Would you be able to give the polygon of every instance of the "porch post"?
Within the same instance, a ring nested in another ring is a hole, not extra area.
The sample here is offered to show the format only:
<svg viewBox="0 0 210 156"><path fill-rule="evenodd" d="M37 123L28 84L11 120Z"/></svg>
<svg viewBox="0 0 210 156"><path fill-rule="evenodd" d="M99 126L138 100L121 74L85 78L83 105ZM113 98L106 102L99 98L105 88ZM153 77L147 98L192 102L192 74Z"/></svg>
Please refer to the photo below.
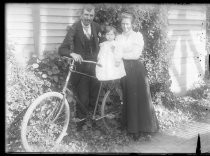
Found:
<svg viewBox="0 0 210 156"><path fill-rule="evenodd" d="M35 50L34 54L35 54L39 57L43 56L42 55L41 50L41 46L40 31L40 5L38 4L33 4L32 7L32 11L33 25L33 29L34 45L34 50Z"/></svg>
<svg viewBox="0 0 210 156"><path fill-rule="evenodd" d="M206 73L207 74L205 74L207 78L210 78L210 5L207 5L206 10L206 48L207 52L206 61L206 70L205 68Z"/></svg>

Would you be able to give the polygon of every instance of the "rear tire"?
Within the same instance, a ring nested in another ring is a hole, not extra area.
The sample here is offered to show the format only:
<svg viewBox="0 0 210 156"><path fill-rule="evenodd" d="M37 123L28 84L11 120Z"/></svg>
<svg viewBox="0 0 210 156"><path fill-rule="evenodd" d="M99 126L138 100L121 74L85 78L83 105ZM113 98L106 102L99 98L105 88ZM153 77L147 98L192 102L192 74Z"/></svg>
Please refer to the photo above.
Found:
<svg viewBox="0 0 210 156"><path fill-rule="evenodd" d="M102 103L101 111L101 115L105 128L109 131L116 129L118 129L120 126L121 114L122 104L119 96L116 91L115 91L108 90L104 96Z"/></svg>

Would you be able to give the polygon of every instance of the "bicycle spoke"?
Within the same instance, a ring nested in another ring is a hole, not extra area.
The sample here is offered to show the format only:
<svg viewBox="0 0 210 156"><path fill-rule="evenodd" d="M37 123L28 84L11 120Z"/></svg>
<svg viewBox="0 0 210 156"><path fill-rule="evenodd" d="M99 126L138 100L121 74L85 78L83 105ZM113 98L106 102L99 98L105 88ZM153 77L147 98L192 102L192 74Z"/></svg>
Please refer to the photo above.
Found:
<svg viewBox="0 0 210 156"><path fill-rule="evenodd" d="M56 106L50 114L45 120L45 121L49 121L50 117L51 118L55 111L58 107Z"/></svg>

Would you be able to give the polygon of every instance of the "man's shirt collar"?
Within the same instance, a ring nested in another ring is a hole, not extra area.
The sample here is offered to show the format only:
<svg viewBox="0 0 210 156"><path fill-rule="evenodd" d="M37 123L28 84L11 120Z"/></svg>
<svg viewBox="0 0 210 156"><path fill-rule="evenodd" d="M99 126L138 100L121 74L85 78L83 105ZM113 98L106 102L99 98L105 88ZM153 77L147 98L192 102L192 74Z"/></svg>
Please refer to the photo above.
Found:
<svg viewBox="0 0 210 156"><path fill-rule="evenodd" d="M82 27L87 29L88 28L89 29L91 24L90 24L87 26L84 25L82 21L81 20Z"/></svg>

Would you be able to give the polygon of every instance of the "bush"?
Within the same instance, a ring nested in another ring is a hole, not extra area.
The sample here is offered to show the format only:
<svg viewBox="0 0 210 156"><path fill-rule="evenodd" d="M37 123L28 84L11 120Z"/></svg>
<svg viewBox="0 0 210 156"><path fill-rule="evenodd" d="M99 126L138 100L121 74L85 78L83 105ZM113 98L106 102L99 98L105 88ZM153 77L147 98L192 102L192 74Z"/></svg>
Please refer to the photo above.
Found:
<svg viewBox="0 0 210 156"><path fill-rule="evenodd" d="M96 7L96 16L94 20L98 23L102 25L102 29L106 25L112 25L120 32L122 32L120 25L120 20L119 16L122 11L129 11L134 13L136 18L134 25L134 30L139 31L143 34L145 43L142 59L144 64L147 70L151 89L151 93L154 101L158 100L156 94L162 92L161 96L157 95L161 98L163 104L170 107L174 104L175 98L173 94L170 90L171 81L170 80L170 76L168 71L169 61L169 41L167 38L166 30L167 24L167 13L165 8L160 6L152 5L141 5L136 6L132 5L118 5L97 4Z"/></svg>
<svg viewBox="0 0 210 156"><path fill-rule="evenodd" d="M34 99L43 93L49 91L50 89L50 84L47 80L43 80L37 77L36 76L29 66L29 68L25 68L25 67L19 65L15 58L14 54L15 50L14 44L8 41L6 46L7 62L6 83L7 96L6 94L6 111L7 109L6 116L6 122L8 127L9 127L16 117L33 102Z"/></svg>
<svg viewBox="0 0 210 156"><path fill-rule="evenodd" d="M189 96L195 99L198 99L207 98L208 95L207 94L208 87L204 82L200 81L200 82L195 83L193 88L187 91L186 96Z"/></svg>
<svg viewBox="0 0 210 156"><path fill-rule="evenodd" d="M43 58L41 59L39 59L36 55L31 58L28 62L28 64L32 66L32 69L38 78L45 79L50 82L50 88L53 90L57 91L61 91L62 88L64 84L68 71L68 65L67 60L62 59L58 54L56 50L52 51L45 51L43 54Z"/></svg>

